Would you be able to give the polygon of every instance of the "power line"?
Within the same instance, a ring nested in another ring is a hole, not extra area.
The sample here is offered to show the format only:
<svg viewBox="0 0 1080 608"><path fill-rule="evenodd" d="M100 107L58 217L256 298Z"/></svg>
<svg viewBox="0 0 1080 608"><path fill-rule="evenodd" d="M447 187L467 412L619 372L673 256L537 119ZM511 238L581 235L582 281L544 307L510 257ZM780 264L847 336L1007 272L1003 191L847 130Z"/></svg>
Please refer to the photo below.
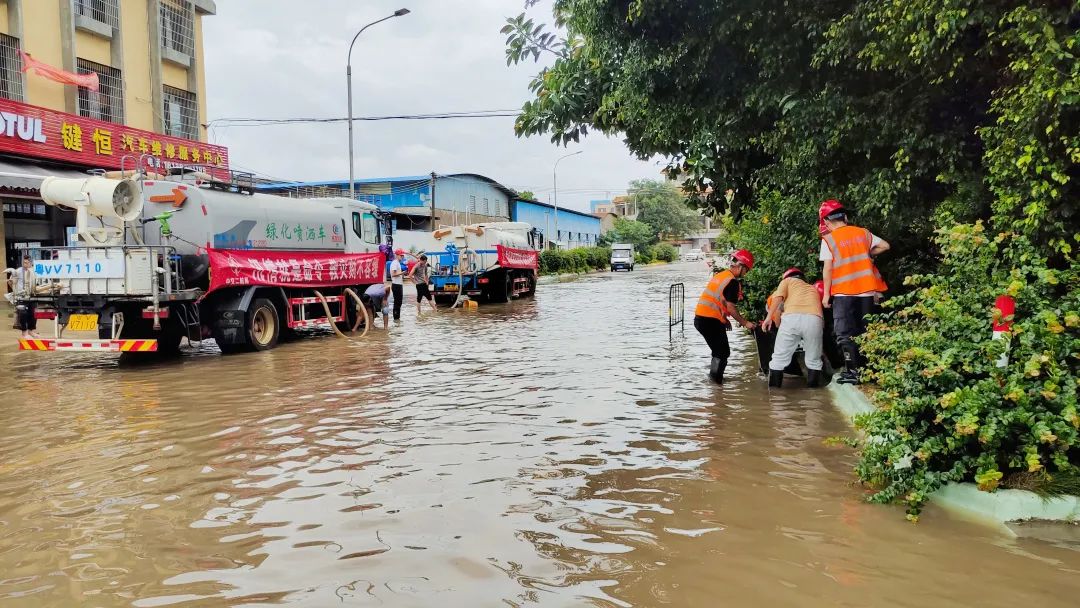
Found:
<svg viewBox="0 0 1080 608"><path fill-rule="evenodd" d="M354 121L422 120L443 120L469 118L495 118L516 117L521 114L520 110L479 110L477 111L448 112L421 114L408 114L352 117ZM279 118L229 117L214 119L206 123L205 127L220 126L257 127L296 124L315 124L348 122L348 117L301 117Z"/></svg>

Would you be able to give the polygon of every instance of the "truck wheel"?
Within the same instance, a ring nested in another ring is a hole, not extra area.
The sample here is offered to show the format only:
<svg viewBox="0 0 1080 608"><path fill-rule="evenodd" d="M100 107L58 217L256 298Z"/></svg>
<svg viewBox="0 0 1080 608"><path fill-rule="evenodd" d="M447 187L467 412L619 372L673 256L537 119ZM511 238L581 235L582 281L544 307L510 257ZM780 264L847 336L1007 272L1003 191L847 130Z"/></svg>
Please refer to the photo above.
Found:
<svg viewBox="0 0 1080 608"><path fill-rule="evenodd" d="M512 278L510 273L504 271L500 273L495 273L490 277L490 281L488 289L488 301L494 303L504 303L508 301L510 292L512 294Z"/></svg>
<svg viewBox="0 0 1080 608"><path fill-rule="evenodd" d="M270 300L263 298L257 298L253 303L246 316L246 332L248 345L251 350L260 351L271 349L276 345L280 332L280 319L277 309Z"/></svg>

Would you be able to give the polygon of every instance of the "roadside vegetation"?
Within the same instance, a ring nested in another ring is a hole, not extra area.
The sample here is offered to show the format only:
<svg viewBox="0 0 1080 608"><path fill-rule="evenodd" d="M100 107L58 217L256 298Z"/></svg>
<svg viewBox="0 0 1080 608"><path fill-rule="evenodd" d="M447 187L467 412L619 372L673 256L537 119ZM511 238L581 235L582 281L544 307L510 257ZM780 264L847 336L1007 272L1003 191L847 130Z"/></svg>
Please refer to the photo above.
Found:
<svg viewBox="0 0 1080 608"><path fill-rule="evenodd" d="M819 269L816 208L823 199L836 198L855 210L855 223L874 230L894 246L880 261L892 298L863 341L878 410L858 422L868 435L856 472L878 502L903 502L914 520L932 491L949 481L972 481L985 491L1015 484L1042 492L1080 478L1076 376L1080 368L1080 289L1075 250L1080 240L1080 10L1074 2L939 0L818 2L809 0L623 2L616 0L554 0L556 32L526 14L507 20L507 62L538 61L544 63L516 125L518 135L548 134L557 145L578 140L590 130L621 135L636 155L669 158L668 175L683 179L694 203L723 218L727 236L721 246L751 249L759 261L745 282L753 309L787 266ZM1011 340L991 340L994 298L1003 293L1017 299ZM635 226L616 226L620 237L634 235ZM1007 345L1010 355L1004 368L995 364Z"/></svg>

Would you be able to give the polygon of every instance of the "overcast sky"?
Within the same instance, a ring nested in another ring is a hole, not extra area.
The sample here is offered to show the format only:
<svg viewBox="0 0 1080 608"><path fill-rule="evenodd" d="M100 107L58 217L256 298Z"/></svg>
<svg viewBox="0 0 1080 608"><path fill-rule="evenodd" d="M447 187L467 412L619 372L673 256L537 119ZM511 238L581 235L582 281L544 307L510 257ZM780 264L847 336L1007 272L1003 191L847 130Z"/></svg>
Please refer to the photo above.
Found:
<svg viewBox="0 0 1080 608"><path fill-rule="evenodd" d="M313 0L302 3L291 0L217 0L218 14L204 19L209 118L345 117L346 113L345 61L350 38L362 26L406 6L412 13L371 27L358 40L353 55L354 115L361 116L479 110L517 110L528 97L528 81L540 67L533 63L509 68L505 65L503 25L505 18L523 12L523 0ZM631 179L659 177L658 163L635 160L619 139L592 135L567 150L551 144L547 136L518 139L513 132L513 117L427 121L359 122L356 127L356 176L373 177L461 172L481 173L518 190L532 190L545 202L552 191L552 165L560 155L581 149L584 153L559 163L559 204L586 210L589 201L624 192ZM211 128L211 142L229 147L233 168L251 170L274 178L303 180L348 179L346 123L256 127ZM530 9L530 14L550 22L550 0Z"/></svg>

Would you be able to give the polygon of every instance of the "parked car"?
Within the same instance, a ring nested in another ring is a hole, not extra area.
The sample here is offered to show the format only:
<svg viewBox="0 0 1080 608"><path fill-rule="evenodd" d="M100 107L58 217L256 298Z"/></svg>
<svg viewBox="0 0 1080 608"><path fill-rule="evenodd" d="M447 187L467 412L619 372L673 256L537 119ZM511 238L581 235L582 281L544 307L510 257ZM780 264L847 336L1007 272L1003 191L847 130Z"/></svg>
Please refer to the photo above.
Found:
<svg viewBox="0 0 1080 608"><path fill-rule="evenodd" d="M701 249L692 249L686 253L682 257L683 261L701 261L705 259L705 256Z"/></svg>

